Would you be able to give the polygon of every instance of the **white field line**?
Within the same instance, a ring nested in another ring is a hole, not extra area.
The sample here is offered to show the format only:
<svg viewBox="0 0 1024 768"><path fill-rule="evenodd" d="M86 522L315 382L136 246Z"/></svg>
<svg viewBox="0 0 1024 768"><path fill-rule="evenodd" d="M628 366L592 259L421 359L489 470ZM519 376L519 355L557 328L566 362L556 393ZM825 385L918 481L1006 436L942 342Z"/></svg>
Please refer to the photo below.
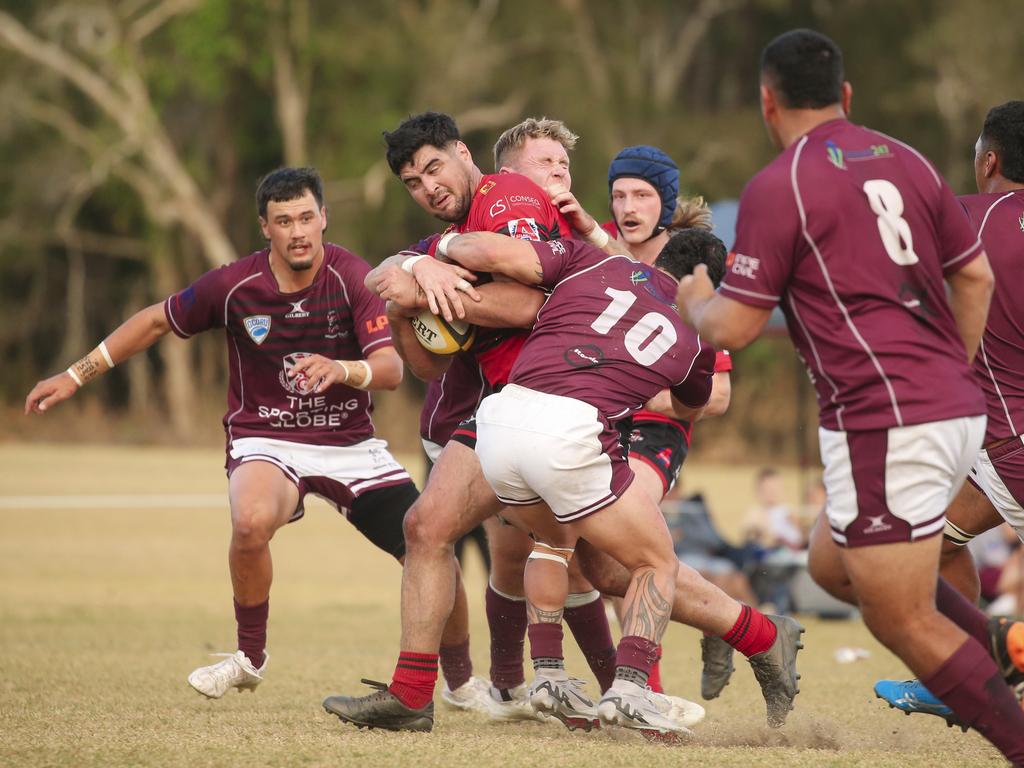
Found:
<svg viewBox="0 0 1024 768"><path fill-rule="evenodd" d="M221 494L133 494L101 495L40 495L0 496L0 510L67 509L110 509L197 508L221 507L227 504L227 493Z"/></svg>

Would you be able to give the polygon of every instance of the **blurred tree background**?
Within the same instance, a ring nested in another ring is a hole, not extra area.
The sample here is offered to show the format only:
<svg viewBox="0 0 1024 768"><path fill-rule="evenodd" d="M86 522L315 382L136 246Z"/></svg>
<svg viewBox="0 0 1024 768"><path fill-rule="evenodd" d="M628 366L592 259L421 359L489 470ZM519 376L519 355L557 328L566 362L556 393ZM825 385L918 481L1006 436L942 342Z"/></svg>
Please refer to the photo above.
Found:
<svg viewBox="0 0 1024 768"><path fill-rule="evenodd" d="M594 213L607 209L607 162L621 147L639 142L660 145L679 162L686 191L714 200L737 197L745 181L774 155L760 123L756 88L759 51L772 36L798 25L822 30L840 43L855 91L853 119L909 141L935 161L958 193L973 191L973 143L988 107L1022 95L1014 54L1024 48L1024 7L1019 0L793 0L384 0L374 3L297 0L147 0L47 2L7 0L0 11L0 296L0 350L7 365L1 389L7 415L0 435L203 442L216 439L224 398L224 347L217 333L190 345L171 338L119 368L47 419L30 421L18 415L24 395L37 379L67 366L131 313L188 283L203 271L262 247L252 195L260 175L281 164L314 164L325 177L331 239L375 262L439 226L415 206L384 164L381 133L412 113L432 108L454 114L482 170L492 171L491 147L499 131L531 114L562 118L582 138L573 158L574 191ZM698 450L722 456L744 451L795 458L816 443L811 395L786 339L766 339L736 357L733 409L725 418L704 424ZM378 424L406 450L415 446L416 382L378 407Z"/></svg>

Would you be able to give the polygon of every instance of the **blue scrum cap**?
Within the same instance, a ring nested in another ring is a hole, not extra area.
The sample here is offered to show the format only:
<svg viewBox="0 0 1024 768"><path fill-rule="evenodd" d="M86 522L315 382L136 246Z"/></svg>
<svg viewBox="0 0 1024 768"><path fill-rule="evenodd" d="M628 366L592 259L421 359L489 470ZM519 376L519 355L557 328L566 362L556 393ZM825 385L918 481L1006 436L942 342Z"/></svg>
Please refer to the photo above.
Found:
<svg viewBox="0 0 1024 768"><path fill-rule="evenodd" d="M676 208L679 191L679 173L677 165L667 154L653 146L641 145L626 148L619 152L610 164L608 174L609 194L613 183L616 179L626 177L639 178L651 184L659 194L662 204L661 214L655 234L669 226Z"/></svg>

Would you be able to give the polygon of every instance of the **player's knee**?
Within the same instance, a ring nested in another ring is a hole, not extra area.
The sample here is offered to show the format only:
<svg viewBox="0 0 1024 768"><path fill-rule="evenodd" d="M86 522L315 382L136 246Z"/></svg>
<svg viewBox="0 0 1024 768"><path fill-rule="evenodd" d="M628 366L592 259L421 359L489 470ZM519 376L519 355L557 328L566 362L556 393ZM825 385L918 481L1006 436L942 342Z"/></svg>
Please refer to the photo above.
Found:
<svg viewBox="0 0 1024 768"><path fill-rule="evenodd" d="M422 494L406 513L403 523L403 528L407 550L414 550L422 548L432 548L451 544L444 534L443 528L440 524L439 516L443 513L443 509L432 504L430 497Z"/></svg>
<svg viewBox="0 0 1024 768"><path fill-rule="evenodd" d="M232 526L232 547L244 550L261 548L271 540L277 527L274 523L275 516L266 512L258 503L237 512L233 517Z"/></svg>

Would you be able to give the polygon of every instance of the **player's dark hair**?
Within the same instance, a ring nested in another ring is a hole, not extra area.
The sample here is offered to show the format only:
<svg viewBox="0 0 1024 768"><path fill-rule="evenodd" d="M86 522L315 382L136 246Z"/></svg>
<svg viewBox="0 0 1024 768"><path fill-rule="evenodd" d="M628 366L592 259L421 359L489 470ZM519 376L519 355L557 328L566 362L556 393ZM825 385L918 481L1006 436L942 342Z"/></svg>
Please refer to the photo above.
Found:
<svg viewBox="0 0 1024 768"><path fill-rule="evenodd" d="M844 80L843 58L839 47L827 36L809 29L796 29L778 36L763 49L761 60L761 73L767 84L777 95L783 107L794 109L820 109L840 102L842 98L842 87Z"/></svg>
<svg viewBox="0 0 1024 768"><path fill-rule="evenodd" d="M1009 102L992 108L987 114L981 135L982 145L986 150L990 150L998 154L1000 173L1007 179L1016 183L1024 183L1024 101Z"/></svg>
<svg viewBox="0 0 1024 768"><path fill-rule="evenodd" d="M257 187L256 198L259 216L266 219L268 202L284 202L299 199L308 191L314 195L318 208L324 208L322 180L317 170L311 167L296 168L284 167L270 172L261 179Z"/></svg>
<svg viewBox="0 0 1024 768"><path fill-rule="evenodd" d="M705 229L693 228L683 230L673 235L663 248L654 262L654 266L664 270L678 279L692 273L697 264L706 264L711 282L717 287L725 275L726 248L720 239Z"/></svg>
<svg viewBox="0 0 1024 768"><path fill-rule="evenodd" d="M461 139L458 129L452 117L443 113L430 111L407 118L392 132L382 132L387 146L386 159L393 174L398 175L402 167L411 161L413 156L421 147L429 145L443 150L450 144Z"/></svg>

